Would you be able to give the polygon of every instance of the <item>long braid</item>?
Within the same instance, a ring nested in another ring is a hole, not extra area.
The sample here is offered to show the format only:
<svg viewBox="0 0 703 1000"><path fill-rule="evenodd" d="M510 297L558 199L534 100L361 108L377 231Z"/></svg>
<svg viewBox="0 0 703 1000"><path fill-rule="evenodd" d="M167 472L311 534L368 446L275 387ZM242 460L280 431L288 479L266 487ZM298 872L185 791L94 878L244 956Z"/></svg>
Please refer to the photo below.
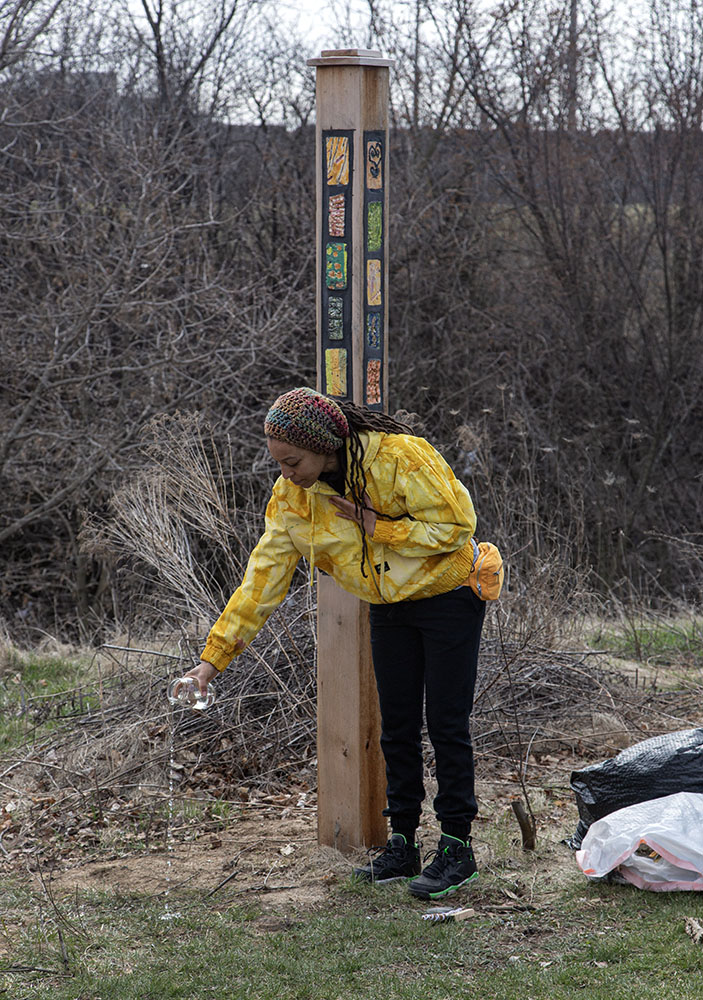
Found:
<svg viewBox="0 0 703 1000"><path fill-rule="evenodd" d="M361 534L362 544L361 570L362 576L366 577L367 551L366 533L363 521L363 511L367 506L364 498L367 490L367 481L363 461L364 451L359 432L363 430L372 430L393 434L413 434L413 429L408 425L386 414L370 410L348 401L337 401L347 420L349 427L349 467L344 470L346 484L353 500ZM388 520L397 520L407 515L386 515L372 508L376 516ZM344 449L340 449L339 454L345 457Z"/></svg>
<svg viewBox="0 0 703 1000"><path fill-rule="evenodd" d="M374 411L345 400L337 400L338 405L345 415L350 427L356 430L375 430L389 433L414 434L413 428L407 424L382 412Z"/></svg>

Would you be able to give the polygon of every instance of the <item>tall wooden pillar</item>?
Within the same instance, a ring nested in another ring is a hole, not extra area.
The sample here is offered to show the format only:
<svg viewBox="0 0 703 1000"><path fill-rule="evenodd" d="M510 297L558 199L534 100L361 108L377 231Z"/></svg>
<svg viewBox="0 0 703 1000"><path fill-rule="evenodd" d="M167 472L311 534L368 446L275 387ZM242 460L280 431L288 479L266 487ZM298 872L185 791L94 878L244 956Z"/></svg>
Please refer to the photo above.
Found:
<svg viewBox="0 0 703 1000"><path fill-rule="evenodd" d="M388 127L389 61L373 50L328 50L308 63L316 67L317 274L317 364L319 390L333 397L346 398L378 410L387 410L388 221ZM344 851L357 847L385 843L388 828L382 813L385 803L385 773L379 744L380 720L370 652L368 606L340 589L329 577L318 577L318 841Z"/></svg>

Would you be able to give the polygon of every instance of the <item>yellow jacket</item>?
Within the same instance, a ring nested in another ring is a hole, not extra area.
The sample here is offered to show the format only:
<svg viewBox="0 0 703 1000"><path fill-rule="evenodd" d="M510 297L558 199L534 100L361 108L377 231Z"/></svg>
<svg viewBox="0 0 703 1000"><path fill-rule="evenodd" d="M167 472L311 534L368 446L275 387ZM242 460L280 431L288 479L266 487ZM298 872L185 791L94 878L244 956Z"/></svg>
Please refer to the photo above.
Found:
<svg viewBox="0 0 703 1000"><path fill-rule="evenodd" d="M336 495L333 488L320 480L307 490L281 477L276 481L266 512L265 531L250 556L244 578L211 631L201 657L221 671L246 647L287 593L297 562L302 554L309 562L311 584L315 567L333 577L341 587L369 603L388 603L425 598L448 592L466 581L473 563L472 537L477 523L471 497L440 454L423 438L372 431L361 433L368 495L376 512L401 518L396 520L377 519L373 536L367 539L366 577L361 572L362 542L358 524L340 517L328 497Z"/></svg>

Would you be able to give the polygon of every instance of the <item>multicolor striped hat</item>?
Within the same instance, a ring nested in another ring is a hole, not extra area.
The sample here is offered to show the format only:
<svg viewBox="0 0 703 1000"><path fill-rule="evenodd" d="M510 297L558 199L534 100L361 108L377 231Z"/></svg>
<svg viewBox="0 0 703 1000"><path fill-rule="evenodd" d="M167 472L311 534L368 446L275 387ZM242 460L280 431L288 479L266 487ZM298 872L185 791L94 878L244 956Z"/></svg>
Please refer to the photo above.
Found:
<svg viewBox="0 0 703 1000"><path fill-rule="evenodd" d="M264 423L265 436L320 454L331 454L342 446L349 433L349 427L346 417L336 402L308 387L298 387L278 397L269 410Z"/></svg>

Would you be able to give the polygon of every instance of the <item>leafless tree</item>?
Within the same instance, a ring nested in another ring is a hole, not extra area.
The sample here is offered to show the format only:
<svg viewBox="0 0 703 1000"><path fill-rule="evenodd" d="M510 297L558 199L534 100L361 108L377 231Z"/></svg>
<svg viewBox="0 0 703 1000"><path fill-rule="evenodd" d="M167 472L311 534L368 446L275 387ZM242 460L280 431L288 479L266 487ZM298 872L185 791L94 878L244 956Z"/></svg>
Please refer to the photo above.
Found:
<svg viewBox="0 0 703 1000"><path fill-rule="evenodd" d="M157 413L204 409L216 413L224 433L236 426L238 458L247 467L260 444L251 428L272 392L310 371L315 344L300 352L297 341L313 310L312 297L304 294L314 280L312 234L312 169L298 169L301 133L277 129L266 142L255 127L235 127L201 110L199 87L218 105L215 88L225 69L207 76L208 60L227 56L235 72L246 56L238 47L232 6L195 46L192 64L171 39L170 59L179 71L165 81L158 44L154 46L155 69L138 61L98 71L115 49L145 58L134 43L134 23L123 35L108 32L99 14L73 6L52 37L60 54L39 67L30 61L2 85L5 113L0 128L5 185L0 195L3 294L0 312L5 358L0 468L5 489L0 534L6 562L3 585L5 605L29 622L40 598L55 605L55 620L41 624L60 631L76 624L89 636L111 591L102 565L79 550L77 537L84 510L100 510L113 490L141 461L137 442L142 428ZM174 35L185 46L187 24ZM152 70L160 86L147 85Z"/></svg>
<svg viewBox="0 0 703 1000"><path fill-rule="evenodd" d="M513 503L482 508L508 548L523 553L517 562L528 582L538 561L559 558L595 571L594 582L619 595L698 592L701 568L660 538L662 524L677 520L675 535L693 542L701 510L698 444L702 369L695 345L701 340L700 277L700 12L696 6L652 1L649 24L626 45L629 28L598 3L566 6L526 0L502 4L487 12L461 0L426 5L417 0L406 9L415 16L414 52L423 53L425 70L413 56L409 29L398 42L404 163L409 162L407 193L413 208L401 219L394 246L412 244L392 278L394 289L409 281L400 309L410 300L412 316L393 310L403 344L403 373L412 372L411 408L427 412L432 388L441 383L471 439L482 444L481 462L473 461L478 497L513 496ZM372 2L372 21L395 55L395 38L387 5ZM453 430L438 412L437 420L450 447ZM456 380L457 359L469 378ZM423 282L435 262L442 266Z"/></svg>
<svg viewBox="0 0 703 1000"><path fill-rule="evenodd" d="M0 5L0 73L19 62L32 53L34 45L47 32L62 6L67 6L65 0L4 0Z"/></svg>

